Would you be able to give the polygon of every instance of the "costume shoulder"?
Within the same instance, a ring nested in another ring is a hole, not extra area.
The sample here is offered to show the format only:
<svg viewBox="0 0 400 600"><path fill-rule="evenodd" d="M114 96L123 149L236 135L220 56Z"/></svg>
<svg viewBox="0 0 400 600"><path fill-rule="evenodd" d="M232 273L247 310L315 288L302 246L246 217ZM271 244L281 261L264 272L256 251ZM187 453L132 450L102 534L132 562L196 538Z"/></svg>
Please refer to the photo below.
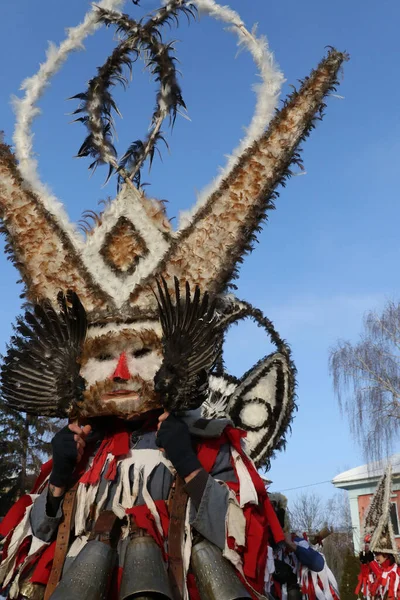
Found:
<svg viewBox="0 0 400 600"><path fill-rule="evenodd" d="M204 418L201 414L201 409L191 411L187 411L182 418L187 425L192 435L196 437L205 439L212 438L220 438L228 426L233 428L234 426L233 422L228 418L216 419L212 419Z"/></svg>

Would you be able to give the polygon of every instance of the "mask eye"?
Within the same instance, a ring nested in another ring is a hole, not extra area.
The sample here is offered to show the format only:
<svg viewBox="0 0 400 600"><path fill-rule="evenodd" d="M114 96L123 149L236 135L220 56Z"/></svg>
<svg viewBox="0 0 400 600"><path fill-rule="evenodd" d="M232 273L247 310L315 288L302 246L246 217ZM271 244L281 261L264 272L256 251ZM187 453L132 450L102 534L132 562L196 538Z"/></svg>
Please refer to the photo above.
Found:
<svg viewBox="0 0 400 600"><path fill-rule="evenodd" d="M142 348L132 353L132 356L135 358L140 358L145 356L151 353L151 349L149 348Z"/></svg>
<svg viewBox="0 0 400 600"><path fill-rule="evenodd" d="M99 355L95 358L100 361L106 361L111 360L113 359L113 355L104 353Z"/></svg>

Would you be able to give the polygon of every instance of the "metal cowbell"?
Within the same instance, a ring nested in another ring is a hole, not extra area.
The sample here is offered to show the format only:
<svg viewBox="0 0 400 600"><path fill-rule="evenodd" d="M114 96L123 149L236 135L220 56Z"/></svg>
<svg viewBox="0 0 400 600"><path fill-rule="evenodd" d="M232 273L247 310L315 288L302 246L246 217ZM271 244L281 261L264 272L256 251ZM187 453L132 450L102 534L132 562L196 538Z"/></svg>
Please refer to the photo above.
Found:
<svg viewBox="0 0 400 600"><path fill-rule="evenodd" d="M119 597L119 600L125 600L156 597L160 599L173 600L173 597L167 571L160 549L152 537L147 536L139 536L133 538L129 544L126 553Z"/></svg>
<svg viewBox="0 0 400 600"><path fill-rule="evenodd" d="M195 576L198 590L201 600L246 600L252 598L236 574L233 567L222 555L222 551L209 541L203 540L195 545L192 551L191 562L192 570Z"/></svg>
<svg viewBox="0 0 400 600"><path fill-rule="evenodd" d="M77 556L49 599L52 600L75 600L79 598L87 600L104 600L107 596L108 590L117 556L116 551L104 543L99 541L94 540L88 542Z"/></svg>

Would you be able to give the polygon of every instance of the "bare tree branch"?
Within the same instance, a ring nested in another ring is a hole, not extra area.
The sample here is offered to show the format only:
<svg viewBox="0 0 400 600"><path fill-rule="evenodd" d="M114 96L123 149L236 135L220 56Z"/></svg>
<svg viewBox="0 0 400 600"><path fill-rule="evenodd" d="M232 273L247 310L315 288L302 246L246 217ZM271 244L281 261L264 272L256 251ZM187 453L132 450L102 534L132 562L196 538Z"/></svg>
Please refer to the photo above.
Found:
<svg viewBox="0 0 400 600"><path fill-rule="evenodd" d="M329 364L335 390L341 410L349 416L351 432L362 447L367 459L380 458L391 451L393 442L400 431L400 304L388 302L379 316L373 310L365 316L360 341L355 344L340 340L330 353Z"/></svg>
<svg viewBox="0 0 400 600"><path fill-rule="evenodd" d="M304 532L310 536L326 526L334 532L323 541L323 547L319 548L340 585L345 565L346 555L354 553L350 506L347 493L343 491L338 491L325 503L316 492L307 492L298 496L290 506L290 518L292 530L296 531L300 536Z"/></svg>

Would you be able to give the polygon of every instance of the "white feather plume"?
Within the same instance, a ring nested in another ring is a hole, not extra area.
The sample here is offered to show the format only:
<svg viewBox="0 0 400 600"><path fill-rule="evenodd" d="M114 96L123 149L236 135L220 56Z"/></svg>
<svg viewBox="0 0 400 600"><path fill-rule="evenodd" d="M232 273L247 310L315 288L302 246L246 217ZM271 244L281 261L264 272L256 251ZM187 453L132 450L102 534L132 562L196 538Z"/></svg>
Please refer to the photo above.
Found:
<svg viewBox="0 0 400 600"><path fill-rule="evenodd" d="M197 7L200 13L205 13L232 26L229 28L238 35L238 46L245 48L251 53L256 64L262 81L254 86L257 96L257 102L253 118L246 131L246 135L241 141L239 145L228 158L227 163L215 180L200 193L197 203L190 211L183 212L180 217L179 230L186 227L191 221L193 216L218 187L235 165L240 157L249 146L262 135L274 115L278 102L281 89L285 80L283 74L278 68L265 36L257 36L257 29L255 25L252 32L248 31L238 13L226 6L221 6L213 0L191 0L187 3Z"/></svg>
<svg viewBox="0 0 400 600"><path fill-rule="evenodd" d="M80 236L75 227L70 223L67 215L60 201L52 194L47 185L42 182L38 173L38 162L34 155L32 125L34 120L41 112L36 104L50 83L51 79L60 69L72 51L84 49L83 42L86 37L94 33L101 26L97 20L97 11L93 5L80 24L67 30L67 38L57 46L51 42L48 48L45 62L41 64L38 73L24 80L20 89L26 92L23 98L13 98L13 104L16 117L16 123L13 138L15 149L15 153L19 163L19 169L27 185L40 196L45 208L57 218L63 225L63 229L68 231L73 241L79 246ZM101 0L97 6L107 9L116 10L122 7L126 0Z"/></svg>

